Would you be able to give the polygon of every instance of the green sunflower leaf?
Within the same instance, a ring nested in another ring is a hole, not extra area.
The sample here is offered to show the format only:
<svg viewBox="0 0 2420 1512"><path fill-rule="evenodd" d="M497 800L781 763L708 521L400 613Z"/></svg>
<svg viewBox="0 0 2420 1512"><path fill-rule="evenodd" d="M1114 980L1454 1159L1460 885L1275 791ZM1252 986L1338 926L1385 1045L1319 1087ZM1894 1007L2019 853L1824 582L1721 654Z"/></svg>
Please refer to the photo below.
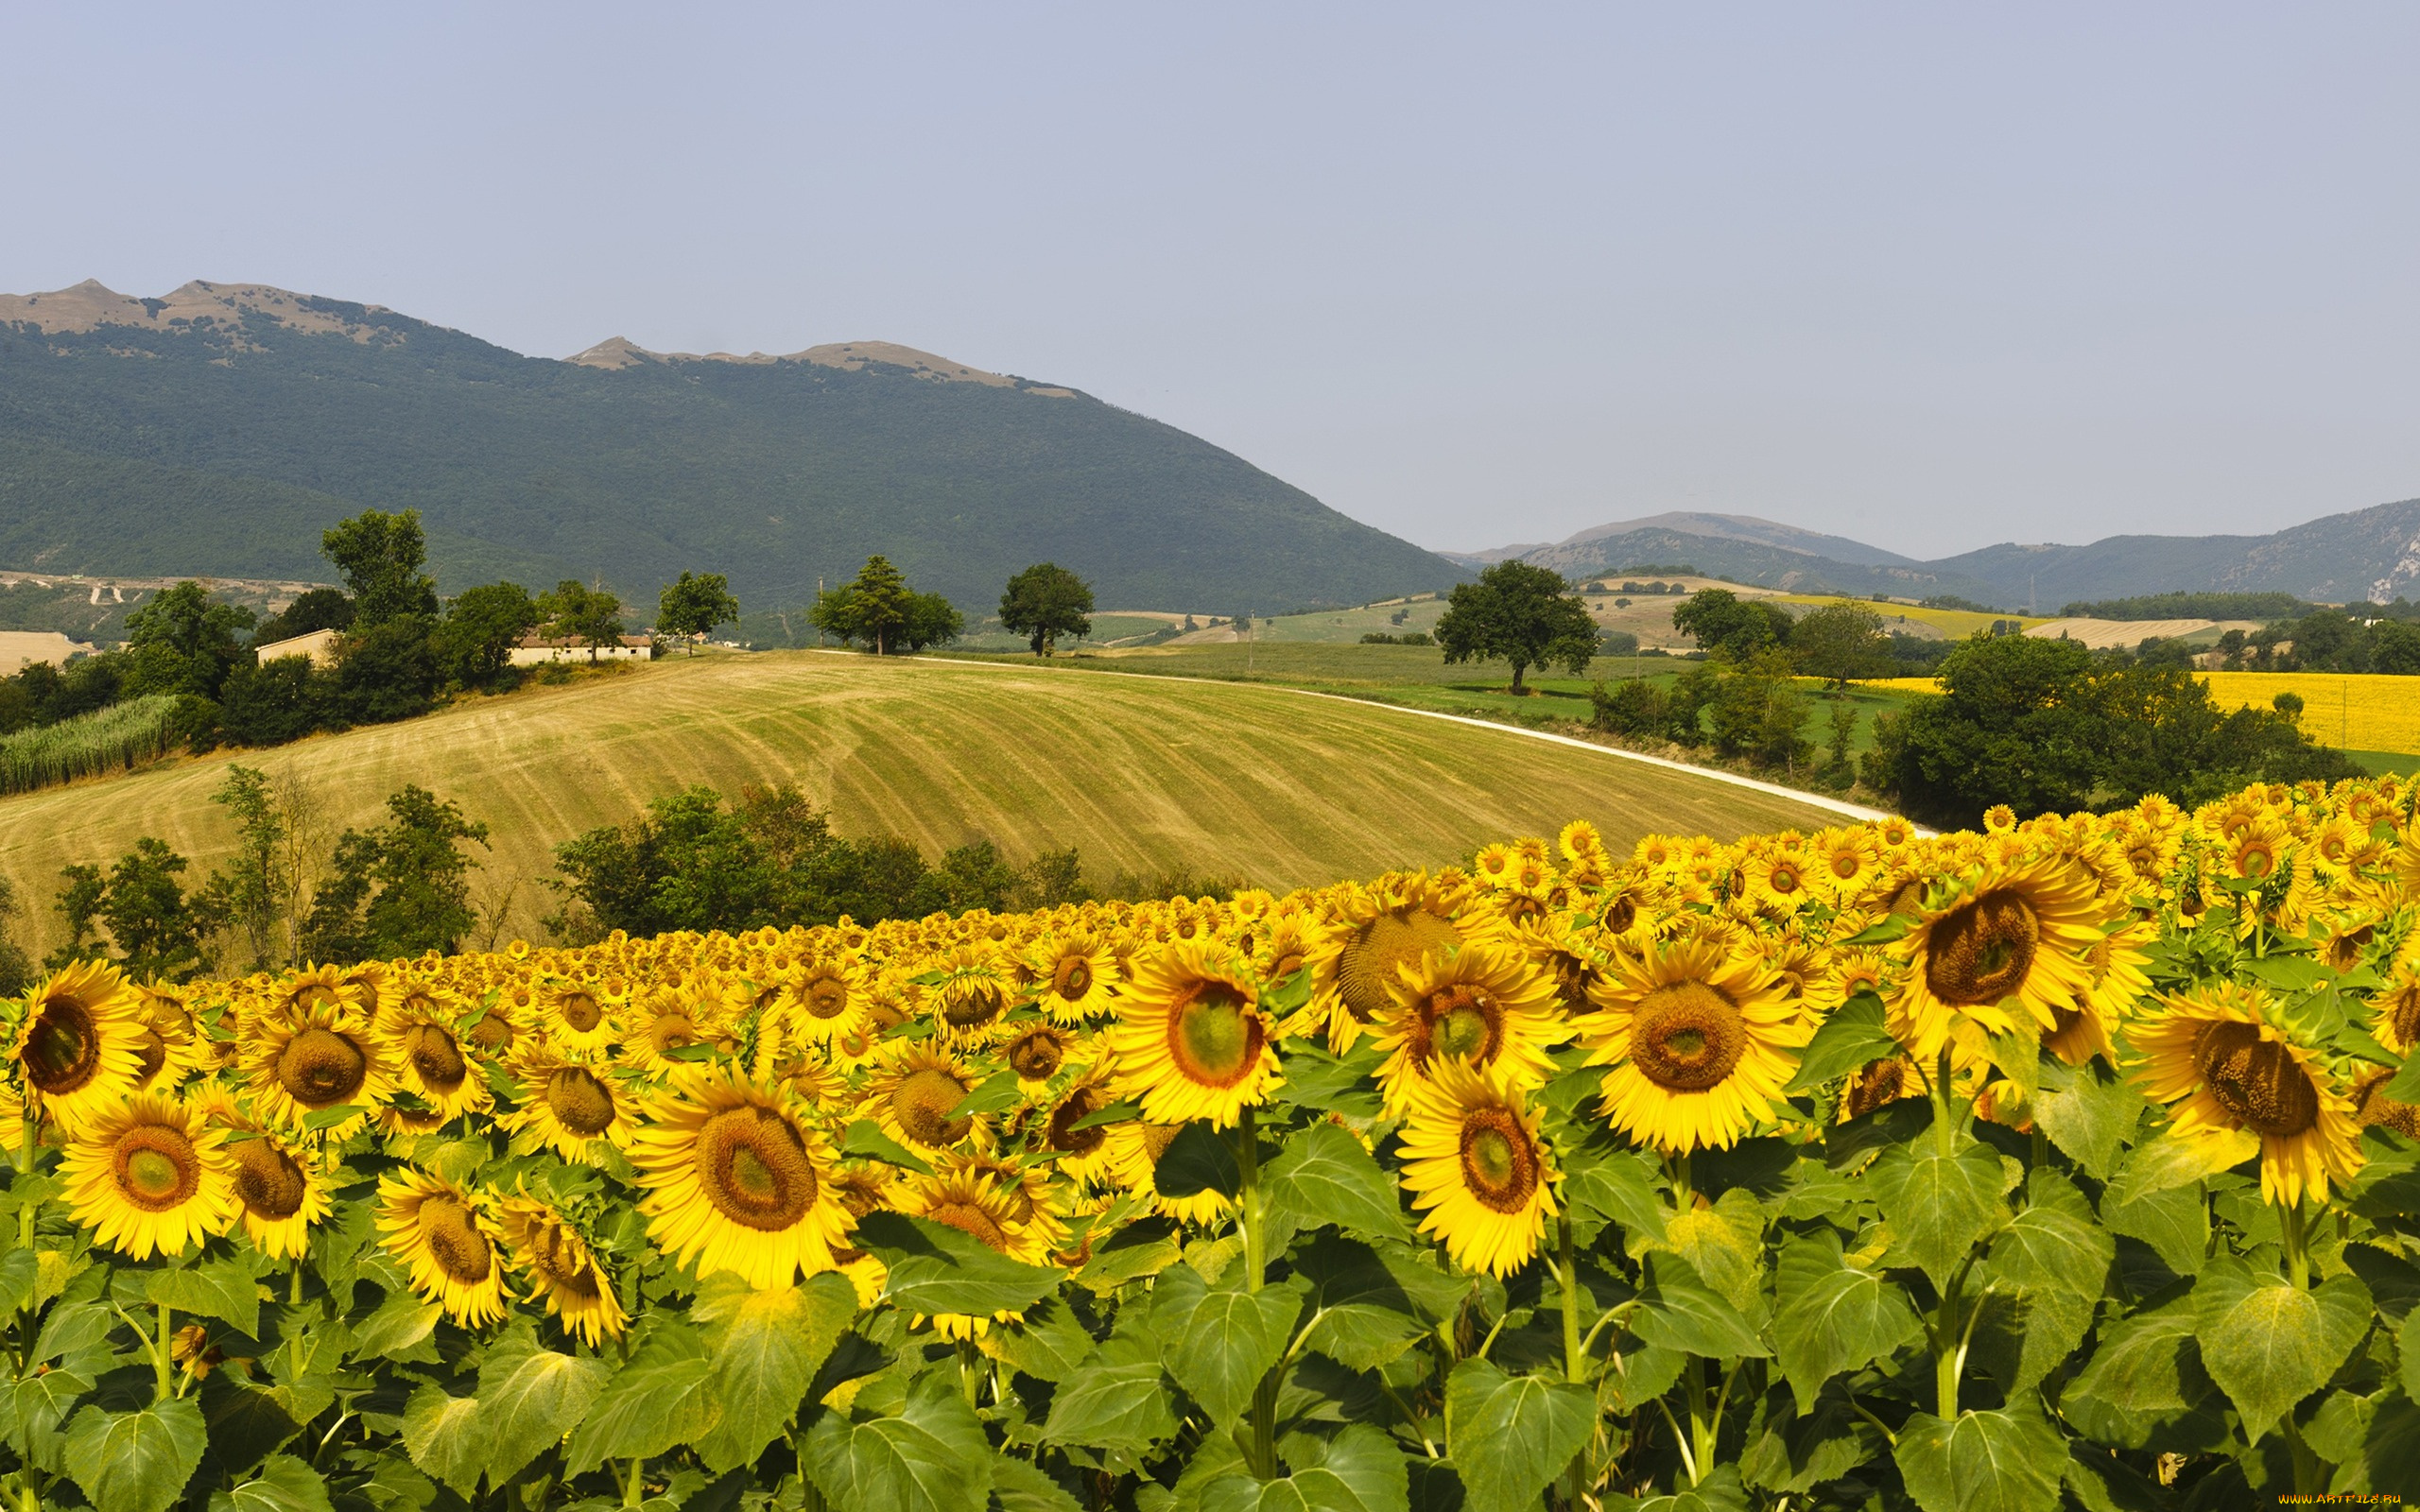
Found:
<svg viewBox="0 0 2420 1512"><path fill-rule="evenodd" d="M1809 1043L1800 1052L1798 1071L1785 1090L1785 1096L1810 1091L1855 1072L1873 1061L1898 1054L1899 1046L1886 1025L1883 1006L1877 996L1861 992L1827 1016Z"/></svg>
<svg viewBox="0 0 2420 1512"><path fill-rule="evenodd" d="M2258 1272L2235 1257L2221 1257L2208 1264L2195 1281L2192 1292L2203 1366L2240 1414L2246 1437L2256 1442L2299 1402L2323 1387L2367 1332L2375 1311L2367 1288L2349 1273L2334 1277L2306 1292L2280 1276Z"/></svg>
<svg viewBox="0 0 2420 1512"><path fill-rule="evenodd" d="M1397 1184L1351 1133L1334 1123L1319 1122L1289 1138L1280 1155L1264 1170L1264 1190L1271 1217L1304 1233L1330 1225L1367 1238L1408 1240L1411 1231L1403 1215Z"/></svg>
<svg viewBox="0 0 2420 1512"><path fill-rule="evenodd" d="M1062 1276L1056 1268L1026 1264L992 1250L977 1238L946 1225L893 1211L873 1211L862 1218L856 1232L856 1245L881 1257L888 1270L886 1295L902 1312L925 1314L959 1314L980 1316L1022 1310L1056 1290Z"/></svg>
<svg viewBox="0 0 2420 1512"><path fill-rule="evenodd" d="M1484 1358L1472 1357L1458 1363L1447 1382L1448 1451L1465 1489L1464 1512L1533 1512L1546 1486L1559 1476L1588 1441L1597 1422L1596 1398L1586 1387L1540 1376L1510 1376Z"/></svg>
<svg viewBox="0 0 2420 1512"><path fill-rule="evenodd" d="M1893 1455L1910 1497L1924 1512L2055 1512L2067 1451L2058 1432L2034 1407L2021 1406L2000 1411L1962 1413L1954 1423L1925 1414L1913 1415L1900 1430Z"/></svg>
<svg viewBox="0 0 2420 1512"><path fill-rule="evenodd" d="M80 1409L67 1427L62 1461L66 1473L95 1507L107 1512L164 1512L179 1502L208 1444L208 1432L199 1404L190 1398L172 1398L133 1412L111 1414L93 1404Z"/></svg>
<svg viewBox="0 0 2420 1512"><path fill-rule="evenodd" d="M835 1411L821 1418L801 1447L802 1469L835 1508L884 1508L888 1512L984 1512L989 1501L995 1457L981 1423L944 1372L923 1375L913 1383L898 1415L856 1420Z"/></svg>

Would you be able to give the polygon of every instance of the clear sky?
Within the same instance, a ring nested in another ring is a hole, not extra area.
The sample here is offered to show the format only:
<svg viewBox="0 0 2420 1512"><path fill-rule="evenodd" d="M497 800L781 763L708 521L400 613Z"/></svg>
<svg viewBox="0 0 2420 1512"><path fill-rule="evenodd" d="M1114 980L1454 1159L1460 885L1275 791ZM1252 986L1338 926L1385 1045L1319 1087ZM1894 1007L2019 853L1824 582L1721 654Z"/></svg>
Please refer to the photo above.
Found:
<svg viewBox="0 0 2420 1512"><path fill-rule="evenodd" d="M11 6L0 12L0 137L9 143L0 289L30 293L95 277L126 294L155 295L193 278L256 282L389 306L535 354L563 356L615 334L654 349L767 351L877 337L1084 389L1222 443L1350 514L1437 547L1553 539L1597 523L1675 508L1751 513L1930 557L2010 539L2083 541L2118 531L2255 532L2420 492L2420 6L2169 5L1059 6Z"/></svg>

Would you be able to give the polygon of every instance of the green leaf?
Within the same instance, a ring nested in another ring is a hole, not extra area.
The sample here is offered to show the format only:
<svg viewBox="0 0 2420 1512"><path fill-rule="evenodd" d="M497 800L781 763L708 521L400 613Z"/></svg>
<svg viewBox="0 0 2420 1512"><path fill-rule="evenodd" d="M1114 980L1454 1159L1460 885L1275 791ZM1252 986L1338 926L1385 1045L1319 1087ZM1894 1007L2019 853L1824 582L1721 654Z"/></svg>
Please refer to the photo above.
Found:
<svg viewBox="0 0 2420 1512"><path fill-rule="evenodd" d="M1893 1264L1910 1264L1922 1270L1937 1288L1944 1286L1973 1246L2006 1217L2002 1167L1996 1151L1970 1138L1949 1154L1943 1154L1935 1141L1928 1139L1887 1150L1867 1174L1890 1230L1889 1258Z"/></svg>
<svg viewBox="0 0 2420 1512"><path fill-rule="evenodd" d="M1677 1255L1687 1262L1701 1281L1744 1312L1761 1312L1763 1245L1763 1217L1760 1204L1750 1192L1736 1187L1724 1193L1711 1207L1691 1209L1668 1215L1663 1238L1651 1246Z"/></svg>
<svg viewBox="0 0 2420 1512"><path fill-rule="evenodd" d="M711 1430L695 1441L700 1458L717 1473L752 1463L790 1425L815 1375L858 1312L854 1283L838 1273L824 1272L798 1284L756 1291L729 1272L706 1279L690 1315L704 1327L711 1356L707 1394L719 1414Z"/></svg>
<svg viewBox="0 0 2420 1512"><path fill-rule="evenodd" d="M416 1358L433 1362L437 1357L433 1350L419 1353L419 1347L431 1336L443 1311L439 1303L424 1302L407 1289L392 1293L355 1328L350 1354L354 1360L371 1362Z"/></svg>
<svg viewBox="0 0 2420 1512"><path fill-rule="evenodd" d="M883 1132L877 1124L871 1120L861 1120L849 1125L842 1138L841 1154L873 1159L923 1175L932 1175L932 1167L928 1162Z"/></svg>
<svg viewBox="0 0 2420 1512"><path fill-rule="evenodd" d="M1796 1412L1790 1386L1776 1382L1753 1414L1738 1466L1745 1484L1769 1491L1797 1494L1843 1476L1880 1454L1885 1443L1880 1432L1858 1414L1844 1387L1836 1386L1824 1390L1811 1412Z"/></svg>
<svg viewBox="0 0 2420 1512"><path fill-rule="evenodd" d="M1290 1474L1266 1483L1233 1474L1210 1482L1202 1490L1200 1504L1203 1512L1407 1512L1409 1505L1409 1467L1401 1451L1381 1432L1366 1424L1353 1424L1326 1442L1305 1435L1289 1437L1281 1448Z"/></svg>
<svg viewBox="0 0 2420 1512"><path fill-rule="evenodd" d="M2187 1186L2247 1161L2260 1153L2258 1136L2238 1131L2186 1138L2165 1131L2132 1149L2103 1195L2103 1207L2130 1204L2152 1194Z"/></svg>
<svg viewBox="0 0 2420 1512"><path fill-rule="evenodd" d="M1153 1292L1150 1319L1151 1330L1162 1345L1164 1367L1209 1416L1215 1427L1230 1426L1250 1406L1256 1386L1282 1356L1300 1313L1307 1284L1298 1280L1254 1292L1244 1289L1243 1266L1231 1267L1226 1275L1233 1284L1212 1287L1189 1265L1173 1268L1161 1277Z"/></svg>
<svg viewBox="0 0 2420 1512"><path fill-rule="evenodd" d="M1469 1282L1443 1275L1408 1247L1376 1248L1338 1235L1323 1235L1294 1254L1295 1274L1309 1282L1310 1320L1305 1328L1305 1347L1355 1370L1375 1369L1394 1360L1451 1313L1469 1290Z"/></svg>
<svg viewBox="0 0 2420 1512"><path fill-rule="evenodd" d="M2398 1355L2401 1380L2407 1397L2420 1400L2420 1308L2415 1308L2407 1314L2397 1335Z"/></svg>
<svg viewBox="0 0 2420 1512"><path fill-rule="evenodd" d="M2420 1103L2420 1056L2408 1056L2396 1074L2380 1091L2380 1094L2393 1101L2402 1103Z"/></svg>
<svg viewBox="0 0 2420 1512"><path fill-rule="evenodd" d="M2089 1300L2099 1298L2116 1250L2114 1238L2096 1225L2090 1205L2067 1178L2054 1171L2039 1167L2029 1176L2027 1206L1994 1238L1988 1254L1992 1277L2021 1288L2064 1291Z"/></svg>
<svg viewBox="0 0 2420 1512"><path fill-rule="evenodd" d="M1448 1450L1465 1488L1464 1512L1533 1512L1542 1491L1587 1444L1597 1422L1596 1399L1586 1387L1536 1376L1511 1377L1484 1358L1472 1357L1458 1363L1447 1382Z"/></svg>
<svg viewBox="0 0 2420 1512"><path fill-rule="evenodd" d="M1152 1215L1123 1227L1104 1242L1098 1243L1077 1279L1094 1292L1109 1293L1132 1280L1151 1276L1179 1261L1183 1252L1181 1234L1171 1220Z"/></svg>
<svg viewBox="0 0 2420 1512"><path fill-rule="evenodd" d="M1319 1122L1292 1137L1264 1171L1264 1191L1271 1217L1305 1233L1329 1224L1367 1238L1409 1240L1411 1232L1403 1215L1397 1185L1353 1135L1336 1123Z"/></svg>
<svg viewBox="0 0 2420 1512"><path fill-rule="evenodd" d="M4 1254L0 1254L0 1316L8 1316L31 1308L35 1303L39 1276L38 1254L33 1248L12 1247Z"/></svg>
<svg viewBox="0 0 2420 1512"><path fill-rule="evenodd" d="M6 1399L0 1399L0 1420L5 1420L5 1438L21 1458L50 1474L60 1471L64 1437L57 1431L79 1398L94 1388L94 1379L76 1370L36 1366L32 1373L6 1384Z"/></svg>
<svg viewBox="0 0 2420 1512"><path fill-rule="evenodd" d="M1366 1038L1353 1051L1340 1058L1314 1045L1299 1044L1289 1048L1286 1060L1286 1080L1274 1095L1281 1101L1322 1113L1333 1112L1355 1118L1376 1118L1383 1108L1374 1086L1376 1074L1387 1054Z"/></svg>
<svg viewBox="0 0 2420 1512"><path fill-rule="evenodd" d="M1737 1469L1731 1465L1718 1465L1698 1485L1650 1497L1629 1503L1625 1512L1749 1512L1750 1503L1742 1488Z"/></svg>
<svg viewBox="0 0 2420 1512"><path fill-rule="evenodd" d="M2131 1451L2147 1447L2155 1429L2198 1409L2213 1389L2201 1362L2193 1297L2179 1289L2105 1331L2089 1359L2067 1383L2058 1400L2061 1415L2093 1442Z"/></svg>
<svg viewBox="0 0 2420 1512"><path fill-rule="evenodd" d="M1649 1259L1647 1286L1641 1293L1628 1323L1633 1332L1649 1344L1685 1353L1720 1360L1768 1356L1772 1352L1759 1337L1753 1324L1731 1303L1702 1284L1687 1264L1674 1256L1659 1254Z"/></svg>
<svg viewBox="0 0 2420 1512"><path fill-rule="evenodd" d="M67 1427L62 1462L67 1474L99 1512L164 1512L178 1502L207 1448L208 1434L199 1404L190 1398L170 1399L131 1413L111 1414L93 1404L80 1409Z"/></svg>
<svg viewBox="0 0 2420 1512"><path fill-rule="evenodd" d="M1901 1349L1922 1336L1922 1323L1907 1295L1878 1273L1850 1264L1842 1255L1838 1235L1821 1230L1812 1238L1792 1243L1782 1251L1776 1274L1777 1300L1772 1330L1777 1361L1803 1415L1813 1413L1824 1383L1841 1373L1877 1362L1887 1365Z"/></svg>
<svg viewBox="0 0 2420 1512"><path fill-rule="evenodd" d="M1129 1364L1089 1366L1057 1389L1042 1436L1048 1442L1142 1455L1175 1435L1178 1426L1171 1413L1162 1366L1155 1360Z"/></svg>
<svg viewBox="0 0 2420 1512"><path fill-rule="evenodd" d="M944 1116L948 1118L983 1115L1001 1111L1014 1105L1020 1096L1020 1079L1014 1069L1006 1069L995 1074L968 1093Z"/></svg>
<svg viewBox="0 0 2420 1512"><path fill-rule="evenodd" d="M2060 1434L2030 1404L1998 1411L1962 1413L1954 1424L1924 1413L1911 1416L1899 1433L1893 1455L1910 1496L1923 1512L2052 1512L2058 1506L2062 1471L2067 1457Z"/></svg>
<svg viewBox="0 0 2420 1512"><path fill-rule="evenodd" d="M263 1463L257 1475L231 1490L212 1493L208 1512L334 1512L323 1477L300 1459L277 1453Z"/></svg>
<svg viewBox="0 0 2420 1512"><path fill-rule="evenodd" d="M1873 1061L1899 1054L1899 1044L1888 1030L1881 1000L1869 993L1860 993L1827 1016L1810 1041L1800 1054L1797 1073L1785 1090L1785 1095L1794 1095L1815 1090L1857 1071Z"/></svg>
<svg viewBox="0 0 2420 1512"><path fill-rule="evenodd" d="M502 1485L577 1427L603 1388L611 1372L603 1361L562 1354L540 1349L533 1331L526 1322L511 1329L491 1346L478 1372L475 1401L490 1436L487 1470L491 1486Z"/></svg>
<svg viewBox="0 0 2420 1512"><path fill-rule="evenodd" d="M2100 1208L2100 1221L2113 1234L2137 1239L2150 1246L2169 1269L2179 1275L2196 1275L2207 1257L2210 1239L2210 1216L2204 1192L2198 1184L2149 1194L2127 1202L2113 1201L2106 1193Z"/></svg>
<svg viewBox="0 0 2420 1512"><path fill-rule="evenodd" d="M993 1459L992 1501L999 1512L1082 1512L1078 1501L1050 1477L1028 1461L1000 1453Z"/></svg>
<svg viewBox="0 0 2420 1512"><path fill-rule="evenodd" d="M1128 1122L1139 1117L1141 1112L1140 1104L1132 1102L1118 1102L1099 1109L1069 1125L1069 1132L1076 1132Z"/></svg>
<svg viewBox="0 0 2420 1512"><path fill-rule="evenodd" d="M433 1383L421 1387L408 1398L402 1424L402 1435L412 1464L467 1500L474 1493L489 1458L492 1437L490 1426L475 1397L454 1398Z"/></svg>
<svg viewBox="0 0 2420 1512"><path fill-rule="evenodd" d="M1593 1245L1607 1224L1616 1227L1627 1240L1634 1236L1645 1243L1666 1239L1668 1212L1645 1160L1630 1150L1606 1150L1575 1170L1567 1170L1562 1191L1572 1222L1575 1243L1584 1247Z"/></svg>
<svg viewBox="0 0 2420 1512"><path fill-rule="evenodd" d="M2366 1334L2374 1312L2368 1290L2351 1274L2335 1276L2309 1292L2301 1291L2280 1276L2256 1272L2237 1258L2221 1257L2208 1263L2194 1283L2193 1296L2203 1365L2240 1415L2246 1438L2256 1443L2285 1413L2324 1385Z"/></svg>
<svg viewBox="0 0 2420 1512"><path fill-rule="evenodd" d="M2117 1167L2126 1141L2132 1136L2146 1107L2141 1096L2131 1084L2095 1060L2062 1076L2046 1066L2043 1089L2032 1103L2032 1117L2053 1144L2097 1180L2108 1181Z"/></svg>
<svg viewBox="0 0 2420 1512"><path fill-rule="evenodd" d="M2014 1287L1983 1266L1976 1272L1990 1287L1976 1301L1978 1311L1970 1337L1969 1364L1989 1373L1997 1383L2004 1400L2014 1400L2030 1391L2076 1350L2091 1324L2095 1301L2066 1288Z"/></svg>
<svg viewBox="0 0 2420 1512"><path fill-rule="evenodd" d="M1188 1197L1208 1191L1233 1197L1240 1191L1240 1172L1232 1137L1213 1129L1205 1121L1186 1124L1159 1157L1154 1168L1154 1186L1159 1193L1173 1198Z"/></svg>
<svg viewBox="0 0 2420 1512"><path fill-rule="evenodd" d="M1007 1324L996 1323L978 1344L984 1353L1034 1379L1055 1383L1071 1378L1092 1354L1097 1342L1075 1316L1063 1297L1053 1297L1027 1310L1020 1320Z"/></svg>
<svg viewBox="0 0 2420 1512"><path fill-rule="evenodd" d="M835 1508L881 1508L888 1512L983 1512L988 1503L995 1454L975 1412L941 1372L915 1381L899 1415L855 1421L835 1411L823 1415L805 1437L799 1455L805 1473Z"/></svg>
<svg viewBox="0 0 2420 1512"><path fill-rule="evenodd" d="M977 1238L946 1225L901 1213L878 1211L863 1216L856 1231L858 1246L881 1257L888 1269L886 1295L904 1313L926 1314L956 1314L981 1316L1003 1311L1019 1311L1055 1291L1063 1276L1056 1268L1028 1265L994 1251Z"/></svg>
<svg viewBox="0 0 2420 1512"><path fill-rule="evenodd" d="M168 1306L175 1311L222 1320L248 1336L257 1336L259 1329L260 1294L255 1273L239 1260L228 1259L182 1269L163 1269L148 1272L147 1293L150 1303Z"/></svg>
<svg viewBox="0 0 2420 1512"><path fill-rule="evenodd" d="M696 1440L715 1425L720 1411L706 1388L712 1363L702 1336L671 1314L657 1314L642 1344L621 1367L612 1372L582 1417L565 1452L565 1470L572 1475L585 1474L609 1460L647 1460Z"/></svg>

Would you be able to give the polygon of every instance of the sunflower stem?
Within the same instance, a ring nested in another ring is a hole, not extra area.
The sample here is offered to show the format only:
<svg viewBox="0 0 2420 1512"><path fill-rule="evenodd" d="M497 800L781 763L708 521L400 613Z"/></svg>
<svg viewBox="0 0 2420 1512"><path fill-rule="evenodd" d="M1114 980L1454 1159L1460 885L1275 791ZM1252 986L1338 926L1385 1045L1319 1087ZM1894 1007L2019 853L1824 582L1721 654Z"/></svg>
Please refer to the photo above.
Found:
<svg viewBox="0 0 2420 1512"><path fill-rule="evenodd" d="M1256 1293L1264 1287L1267 1265L1264 1199L1259 1177L1255 1112L1249 1107L1241 1110L1236 1131L1236 1153L1239 1181L1239 1212L1245 1244L1246 1285L1248 1292ZM1256 1386L1250 1413L1251 1441L1248 1453L1255 1474L1264 1479L1275 1478L1274 1424L1278 1370L1272 1369Z"/></svg>
<svg viewBox="0 0 2420 1512"><path fill-rule="evenodd" d="M1575 1247L1570 1221L1567 1213L1558 1217L1558 1243L1562 1297L1562 1321L1567 1382L1584 1384L1584 1360L1579 1322L1579 1288L1577 1280ZM1574 1457L1565 1473L1565 1503L1576 1509L1581 1503L1586 1450L1585 1445Z"/></svg>
<svg viewBox="0 0 2420 1512"><path fill-rule="evenodd" d="M19 1179L29 1179L34 1173L38 1149L40 1114L35 1099L28 1091L22 1105L20 1147L17 1160L17 1176ZM27 1203L21 1207L19 1214L19 1247L33 1249L36 1236L36 1204Z"/></svg>
<svg viewBox="0 0 2420 1512"><path fill-rule="evenodd" d="M1687 1467L1693 1486L1700 1485L1714 1467L1719 1427L1719 1402L1710 1402L1704 1375L1705 1360L1694 1355L1688 1359L1686 1366L1686 1388L1690 1419L1689 1428L1690 1450Z"/></svg>
<svg viewBox="0 0 2420 1512"><path fill-rule="evenodd" d="M171 1309L168 1304L161 1303L157 1306L157 1336L152 1352L155 1369L156 1401L164 1401L173 1395L172 1364L170 1357L171 1338Z"/></svg>
<svg viewBox="0 0 2420 1512"><path fill-rule="evenodd" d="M2309 1283L2307 1218L2302 1200L2299 1195L2293 1203L2280 1208L2282 1244L2285 1273L2297 1290L2308 1290Z"/></svg>

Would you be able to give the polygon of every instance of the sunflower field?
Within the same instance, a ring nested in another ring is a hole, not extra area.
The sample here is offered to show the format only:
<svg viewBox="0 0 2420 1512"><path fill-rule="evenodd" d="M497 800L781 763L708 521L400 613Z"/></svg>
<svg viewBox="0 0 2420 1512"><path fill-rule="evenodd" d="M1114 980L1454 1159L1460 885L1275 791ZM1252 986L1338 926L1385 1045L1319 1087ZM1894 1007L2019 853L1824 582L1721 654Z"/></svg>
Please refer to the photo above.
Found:
<svg viewBox="0 0 2420 1512"><path fill-rule="evenodd" d="M1587 826L1480 852L1469 867L1297 892L500 951L163 987L90 963L58 972L0 1011L1 1232L0 1494L13 1509L827 1509L831 1512L1517 1512L1521 1509L2212 1509L2420 1486L2420 788L2385 782L2248 790L2191 814L2165 802L1931 837L1899 821L1739 841L1651 837L1618 856Z"/></svg>

